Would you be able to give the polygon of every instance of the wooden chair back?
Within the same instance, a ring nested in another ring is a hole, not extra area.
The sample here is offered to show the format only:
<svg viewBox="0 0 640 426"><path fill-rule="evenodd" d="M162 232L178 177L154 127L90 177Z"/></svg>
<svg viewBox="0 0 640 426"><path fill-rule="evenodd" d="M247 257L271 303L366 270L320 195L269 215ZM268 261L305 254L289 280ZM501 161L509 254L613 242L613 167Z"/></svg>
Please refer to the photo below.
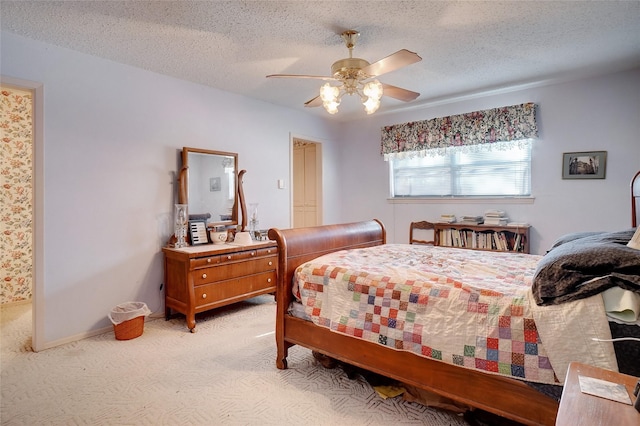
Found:
<svg viewBox="0 0 640 426"><path fill-rule="evenodd" d="M631 205L632 223L632 227L637 227L640 222L640 219L638 218L639 214L638 204L640 204L640 171L638 171L632 179L631 182Z"/></svg>
<svg viewBox="0 0 640 426"><path fill-rule="evenodd" d="M430 222L426 221L419 221L415 222L411 222L410 227L409 244L426 244L435 245L435 233L434 224ZM414 237L414 230L433 230L434 234L432 240L424 240L418 239Z"/></svg>

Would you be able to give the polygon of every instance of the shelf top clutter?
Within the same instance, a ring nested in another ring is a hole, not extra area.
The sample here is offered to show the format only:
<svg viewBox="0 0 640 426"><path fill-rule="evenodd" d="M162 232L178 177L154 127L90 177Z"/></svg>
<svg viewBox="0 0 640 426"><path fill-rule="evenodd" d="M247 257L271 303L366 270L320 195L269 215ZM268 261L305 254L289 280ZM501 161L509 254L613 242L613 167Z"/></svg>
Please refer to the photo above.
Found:
<svg viewBox="0 0 640 426"><path fill-rule="evenodd" d="M438 221L434 223L440 227L444 226L446 227L451 226L457 228L471 227L486 228L529 228L532 226L528 223L524 222L510 222L504 225L497 225L482 223L478 224L463 222L450 222Z"/></svg>

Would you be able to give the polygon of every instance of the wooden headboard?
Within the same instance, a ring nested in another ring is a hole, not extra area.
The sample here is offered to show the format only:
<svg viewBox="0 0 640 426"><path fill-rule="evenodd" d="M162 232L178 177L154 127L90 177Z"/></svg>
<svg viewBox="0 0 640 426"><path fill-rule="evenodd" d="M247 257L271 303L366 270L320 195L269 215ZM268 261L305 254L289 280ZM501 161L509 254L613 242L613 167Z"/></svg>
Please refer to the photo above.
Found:
<svg viewBox="0 0 640 426"><path fill-rule="evenodd" d="M346 249L362 248L386 243L386 232L382 223L375 219L369 221L343 224L281 230L274 227L268 231L268 235L271 240L277 241L279 249L278 282L278 289L286 289L292 278L296 268L303 263L328 253ZM293 296L290 291L277 291L278 304L282 302L282 306L288 306Z"/></svg>

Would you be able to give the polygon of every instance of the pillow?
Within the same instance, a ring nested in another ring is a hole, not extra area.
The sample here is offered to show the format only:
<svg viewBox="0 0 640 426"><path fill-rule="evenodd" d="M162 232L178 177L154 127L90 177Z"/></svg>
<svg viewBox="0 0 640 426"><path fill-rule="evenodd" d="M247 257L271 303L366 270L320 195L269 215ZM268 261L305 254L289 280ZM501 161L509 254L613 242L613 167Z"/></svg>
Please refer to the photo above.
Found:
<svg viewBox="0 0 640 426"><path fill-rule="evenodd" d="M547 252L547 253L552 250L556 247L571 241L582 238L605 233L606 232L576 232L574 233L570 233L560 237L553 243L551 247Z"/></svg>
<svg viewBox="0 0 640 426"><path fill-rule="evenodd" d="M592 296L614 286L640 293L640 250L636 250L625 245L631 238L635 229L625 231L615 232L592 233L585 236L563 238L546 254L538 264L534 276L532 290L537 305L559 304Z"/></svg>

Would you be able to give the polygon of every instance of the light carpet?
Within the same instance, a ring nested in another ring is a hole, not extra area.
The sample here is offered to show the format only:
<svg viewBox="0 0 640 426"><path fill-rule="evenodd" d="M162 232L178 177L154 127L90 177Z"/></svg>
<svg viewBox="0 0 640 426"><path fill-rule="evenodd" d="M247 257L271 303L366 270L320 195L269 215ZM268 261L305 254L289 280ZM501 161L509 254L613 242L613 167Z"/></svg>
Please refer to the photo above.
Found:
<svg viewBox="0 0 640 426"><path fill-rule="evenodd" d="M117 341L112 332L35 353L30 350L31 308L29 304L3 306L1 312L1 421L3 425L279 425L428 425L439 426L468 425L461 417L448 412L405 401L401 397L382 399L363 378L350 380L341 368L325 369L314 360L310 350L300 347L290 348L287 370L278 370L275 365L275 304L272 296L263 296L197 316L197 333L189 333L183 318L147 320L142 336L128 341Z"/></svg>

